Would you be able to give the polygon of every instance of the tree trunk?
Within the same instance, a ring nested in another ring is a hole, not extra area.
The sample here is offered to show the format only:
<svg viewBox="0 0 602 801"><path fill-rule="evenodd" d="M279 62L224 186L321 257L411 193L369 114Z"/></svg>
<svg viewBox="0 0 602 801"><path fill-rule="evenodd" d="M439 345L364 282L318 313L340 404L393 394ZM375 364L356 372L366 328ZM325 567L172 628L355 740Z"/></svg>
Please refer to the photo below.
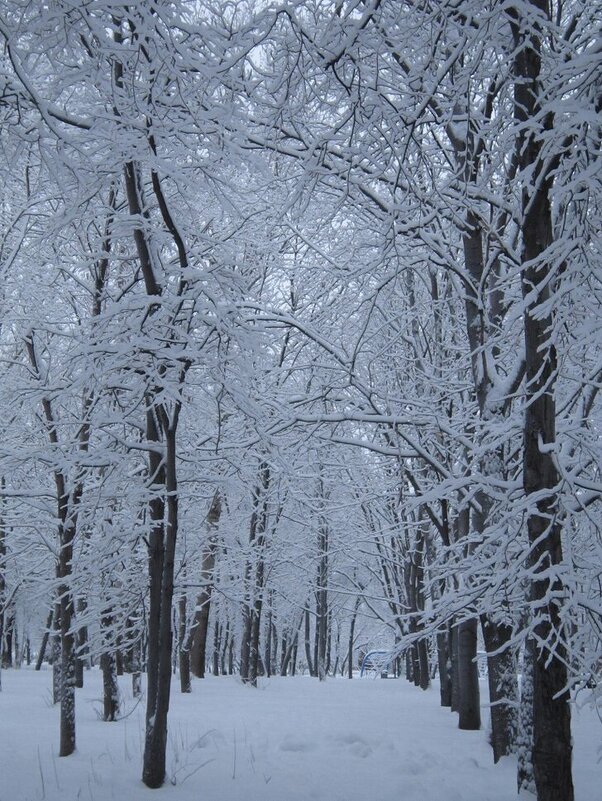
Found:
<svg viewBox="0 0 602 801"><path fill-rule="evenodd" d="M480 710L480 698L478 668L476 660L477 652L477 636L478 622L475 617L461 622L458 627L458 662L459 684L459 728L466 730L479 730L481 725Z"/></svg>
<svg viewBox="0 0 602 801"><path fill-rule="evenodd" d="M222 627L217 620L215 620L214 629L214 642L212 658L212 672L214 676L219 675L219 659L221 647L222 631Z"/></svg>
<svg viewBox="0 0 602 801"><path fill-rule="evenodd" d="M428 644L426 639L420 639L417 644L418 659L420 675L419 685L421 689L426 690L430 688L430 675L428 653Z"/></svg>
<svg viewBox="0 0 602 801"><path fill-rule="evenodd" d="M357 596L355 601L353 614L352 614L348 644L348 653L347 657L348 663L348 678L353 679L353 655L355 635L355 628L357 616L361 602L361 597Z"/></svg>
<svg viewBox="0 0 602 801"><path fill-rule="evenodd" d="M73 543L75 536L75 524L62 522L60 529L60 549L58 562L60 610L61 683L60 716L60 742L59 757L68 756L74 752L76 747L75 716L75 636L72 629L74 614L73 596L69 582L71 575L73 555ZM64 496L59 500L59 508L64 507L60 518L65 522L68 518L68 498Z"/></svg>
<svg viewBox="0 0 602 801"><path fill-rule="evenodd" d="M289 665L292 665L298 645L299 631L304 618L304 613L302 613L300 618L294 629L291 629L288 634L289 638L292 634L292 639L288 643L285 650L285 644L287 643L287 639L283 634L282 641L283 656L282 659L280 673L281 676L286 676L289 671ZM294 675L292 669L290 674Z"/></svg>
<svg viewBox="0 0 602 801"><path fill-rule="evenodd" d="M545 101L540 82L543 32L540 21L548 15L548 0L528 0L524 5L508 9L514 38L515 118L518 126L517 151L520 169L523 176L521 278L525 307L523 316L526 366L523 475L523 485L527 498L533 498L528 511L527 527L531 548L529 562L532 572L530 595L537 641L545 646L538 649L533 669L533 765L538 801L573 801L570 697L567 689L566 650L563 639L562 605L567 593L557 568L563 561L558 504L559 477L555 462L556 424L555 387L558 369L551 298L557 282L558 258L550 253L553 240L551 201L554 166L547 149L545 132L554 129L553 112L541 109ZM537 137L533 131L536 127L545 131Z"/></svg>
<svg viewBox="0 0 602 801"><path fill-rule="evenodd" d="M314 665L311 654L310 624L310 613L307 605L304 615L304 639L306 659L310 676L315 676Z"/></svg>
<svg viewBox="0 0 602 801"><path fill-rule="evenodd" d="M191 693L190 661L190 653L187 647L188 640L186 630L187 606L187 599L185 594L181 594L178 604L178 611L179 615L178 622L178 648L179 662L180 688L182 693Z"/></svg>
<svg viewBox="0 0 602 801"><path fill-rule="evenodd" d="M2 615L3 623L3 634L1 644L1 666L3 669L12 668L13 664L13 635L15 623L14 610L10 604L8 608Z"/></svg>
<svg viewBox="0 0 602 801"><path fill-rule="evenodd" d="M448 646L449 643L447 631L441 631L437 633L437 644L438 666L440 681L440 705L443 707L451 707L452 699L451 662Z"/></svg>
<svg viewBox="0 0 602 801"><path fill-rule="evenodd" d="M206 667L206 658L207 638L211 600L213 589L214 571L217 552L217 530L221 516L222 504L219 490L215 490L207 517L206 528L206 538L202 553L201 578L202 588L197 598L190 648L190 662L192 673L198 678L204 678Z"/></svg>
<svg viewBox="0 0 602 801"><path fill-rule="evenodd" d="M488 678L491 718L492 729L491 740L494 756L494 763L498 762L500 758L511 753L517 727L516 712L518 701L518 690L514 649L509 647L499 653L494 653L508 645L513 633L513 627L497 623L483 615L481 619L483 638L487 652Z"/></svg>
<svg viewBox="0 0 602 801"><path fill-rule="evenodd" d="M329 552L329 532L326 520L321 517L318 535L318 549L319 557L317 578L315 635L316 643L314 663L314 670L320 681L326 679L327 669L327 663L328 623L329 619L328 606L328 574ZM323 501L324 492L322 479L320 476L320 495Z"/></svg>
<svg viewBox="0 0 602 801"><path fill-rule="evenodd" d="M106 652L101 655L100 664L103 680L103 721L112 722L116 721L119 713L119 692L117 678L116 658L114 652Z"/></svg>
<svg viewBox="0 0 602 801"><path fill-rule="evenodd" d="M53 626L53 612L51 608L48 614L47 620L38 655L35 667L36 672L40 670L44 660L47 647L50 635L51 629Z"/></svg>
<svg viewBox="0 0 602 801"><path fill-rule="evenodd" d="M518 729L516 739L516 748L518 765L517 776L517 785L518 793L523 789L536 794L532 760L533 754L533 671L535 659L535 642L529 638L525 644L523 658L521 688L518 718Z"/></svg>
<svg viewBox="0 0 602 801"><path fill-rule="evenodd" d="M165 460L158 449L149 452L149 473L153 478L155 494L150 503L152 526L149 541L149 567L150 589L149 626L148 639L146 732L143 764L143 781L148 787L157 788L164 783L167 737L167 719L171 681L172 635L172 607L175 551L178 523L178 502L176 464L176 437L175 424L169 425L164 418L161 425L165 448ZM161 443L161 435L157 417L166 415L162 407L155 407L149 398L147 410L147 434L149 443ZM166 521L164 526L164 509L166 509Z"/></svg>
<svg viewBox="0 0 602 801"><path fill-rule="evenodd" d="M265 538L267 522L267 495L270 479L270 472L267 463L262 462L259 468L259 480L253 492L253 509L250 522L249 533L250 550L245 567L245 599L243 605L243 630L241 646L241 657L240 674L243 681L256 687L259 663L259 641L265 570L264 557Z"/></svg>
<svg viewBox="0 0 602 801"><path fill-rule="evenodd" d="M83 688L84 684L84 678L85 656L87 648L88 636L87 626L79 625L77 629L76 638L75 687L78 688ZM85 613L87 609L87 604L85 598L79 597L77 601L77 618L82 617Z"/></svg>
<svg viewBox="0 0 602 801"><path fill-rule="evenodd" d="M460 700L460 688L458 664L458 625L450 624L450 646L451 668L451 712L459 712Z"/></svg>

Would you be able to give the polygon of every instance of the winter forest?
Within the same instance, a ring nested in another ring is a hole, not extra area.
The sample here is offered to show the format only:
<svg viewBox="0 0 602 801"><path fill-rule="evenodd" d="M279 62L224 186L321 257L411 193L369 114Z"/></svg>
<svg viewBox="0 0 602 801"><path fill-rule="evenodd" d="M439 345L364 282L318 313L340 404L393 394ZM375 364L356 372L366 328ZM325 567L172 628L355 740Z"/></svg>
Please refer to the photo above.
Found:
<svg viewBox="0 0 602 801"><path fill-rule="evenodd" d="M2 651L0 795L4 801L81 797L49 786L80 752L79 714L93 714L86 688L95 687L98 738L140 717L139 752L125 755L135 792L185 799L237 799L234 789L202 790L208 754L201 754L179 796L171 765L181 710L205 737L204 715L211 703L259 709L297 692L299 706L341 697L350 719L373 694L407 728L403 699L449 727L445 749L487 748L488 787L511 770L511 795L445 795L446 776L432 795L386 795L374 781L373 800L529 798L546 801L596 801L573 790L577 707L590 716L594 772L602 738L602 403L602 4L593 0L0 0L0 635ZM40 682L48 697L28 727L38 788L4 796L11 731ZM84 797L104 801L99 761ZM293 766L305 743L288 739L280 746ZM292 784L279 801L317 797ZM392 749L386 760L403 787L404 769ZM266 772L263 792L247 789L247 801L272 798Z"/></svg>

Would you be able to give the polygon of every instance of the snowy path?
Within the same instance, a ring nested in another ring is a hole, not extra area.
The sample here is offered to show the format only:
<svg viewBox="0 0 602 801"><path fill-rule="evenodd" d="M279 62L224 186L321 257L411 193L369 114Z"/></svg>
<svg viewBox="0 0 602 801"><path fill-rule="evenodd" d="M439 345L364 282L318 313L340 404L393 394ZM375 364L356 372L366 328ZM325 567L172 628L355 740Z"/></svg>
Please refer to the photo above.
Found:
<svg viewBox="0 0 602 801"><path fill-rule="evenodd" d="M97 670L86 674L86 688L77 692L78 750L72 758L58 759L58 710L50 706L50 672L3 671L3 690L0 694L0 801L141 801L313 801L511 801L516 800L514 759L506 759L494 767L485 732L459 732L454 714L439 708L437 689L423 693L404 681L331 679L322 685L310 678L264 680L256 692L227 677L194 682L193 695L173 694L170 730L169 777L177 782L157 791L149 791L140 783L143 705L114 725L99 721L101 686ZM602 801L602 765L598 760L602 726L589 710L575 716L575 778L577 801ZM128 680L122 679L126 710L133 709Z"/></svg>

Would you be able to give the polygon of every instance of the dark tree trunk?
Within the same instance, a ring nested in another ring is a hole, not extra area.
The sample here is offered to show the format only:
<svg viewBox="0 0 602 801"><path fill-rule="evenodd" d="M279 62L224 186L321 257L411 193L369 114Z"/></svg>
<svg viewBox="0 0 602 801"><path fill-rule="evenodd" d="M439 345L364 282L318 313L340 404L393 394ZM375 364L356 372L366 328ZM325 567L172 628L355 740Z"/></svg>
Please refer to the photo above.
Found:
<svg viewBox="0 0 602 801"><path fill-rule="evenodd" d="M353 679L353 657L355 634L355 628L358 611L361 601L361 597L357 596L355 601L353 614L351 619L348 643L348 652L347 656L348 666L348 678Z"/></svg>
<svg viewBox="0 0 602 801"><path fill-rule="evenodd" d="M216 619L214 627L214 638L212 660L212 672L215 676L219 675L219 657L221 645L222 631L222 627Z"/></svg>
<svg viewBox="0 0 602 801"><path fill-rule="evenodd" d="M478 622L475 617L458 624L458 661L459 683L459 728L466 730L479 730L481 725L480 710L480 698L478 668L476 660L477 652L477 636Z"/></svg>
<svg viewBox="0 0 602 801"><path fill-rule="evenodd" d="M450 627L450 646L451 668L451 711L455 712L459 712L460 698L460 689L458 663L458 626L452 624Z"/></svg>
<svg viewBox="0 0 602 801"><path fill-rule="evenodd" d="M437 646L438 666L440 681L440 703L442 707L451 707L452 688L451 675L451 661L448 646L449 643L447 631L441 631L437 633Z"/></svg>
<svg viewBox="0 0 602 801"><path fill-rule="evenodd" d="M3 635L1 643L1 666L3 669L12 668L13 664L13 635L15 623L14 610L9 606L8 610L3 613L2 618L4 622L3 629Z"/></svg>
<svg viewBox="0 0 602 801"><path fill-rule="evenodd" d="M417 644L418 660L420 675L419 685L421 689L426 690L430 687L430 677L428 653L428 644L426 639L420 639Z"/></svg>
<svg viewBox="0 0 602 801"><path fill-rule="evenodd" d="M411 646L412 664L412 668L413 682L416 687L419 687L421 682L420 663L417 644L415 643Z"/></svg>
<svg viewBox="0 0 602 801"><path fill-rule="evenodd" d="M299 621L295 628L289 632L289 637L292 633L292 640L287 644L285 652L284 649L287 639L283 636L282 641L283 655L280 672L280 676L286 676L289 671L289 665L292 665L291 674L294 675L294 667L293 662L296 661L296 650L298 646L299 630L304 617L304 612L299 619Z"/></svg>
<svg viewBox="0 0 602 801"><path fill-rule="evenodd" d="M53 627L53 611L51 610L48 614L47 620L38 655L35 667L36 672L40 670L44 660L49 639L51 630Z"/></svg>
<svg viewBox="0 0 602 801"><path fill-rule="evenodd" d="M149 542L149 561L150 595L147 674L148 674L145 746L143 764L143 781L148 787L157 788L164 783L167 737L167 720L171 682L172 636L172 610L175 548L178 526L178 490L176 468L176 436L177 414L173 423L169 424L165 410L149 400L147 411L147 434L149 443L158 443L164 440L165 454L164 460L160 450L149 452L149 472L154 480L155 495L150 503L152 527ZM166 521L164 526L164 508L166 512Z"/></svg>
<svg viewBox="0 0 602 801"><path fill-rule="evenodd" d="M405 677L408 682L414 682L414 670L413 649L412 645L405 651Z"/></svg>
<svg viewBox="0 0 602 801"><path fill-rule="evenodd" d="M519 793L523 788L532 793L536 793L532 759L533 755L533 670L535 659L535 642L530 638L525 644L523 658L520 702L518 716L518 727L516 739L516 749L518 765L517 776L517 787Z"/></svg>
<svg viewBox="0 0 602 801"><path fill-rule="evenodd" d="M481 620L484 643L487 651L488 679L492 730L491 743L494 755L494 763L498 762L500 758L511 753L517 727L516 712L518 701L518 689L515 654L511 647L496 653L508 645L513 633L512 626L497 623L483 615Z"/></svg>
<svg viewBox="0 0 602 801"><path fill-rule="evenodd" d="M86 625L81 625L77 627L76 640L75 684L76 688L83 688L84 684L84 671L86 660L85 656L87 651L88 633ZM77 618L82 617L85 613L87 609L87 604L84 598L79 597L77 601Z"/></svg>
<svg viewBox="0 0 602 801"><path fill-rule="evenodd" d="M190 653L187 647L187 641L188 641L186 629L187 609L187 599L185 594L181 594L178 604L179 619L178 620L178 648L179 662L180 688L182 693L191 693L190 659Z"/></svg>
<svg viewBox="0 0 602 801"><path fill-rule="evenodd" d="M294 640L291 661L291 675L294 677L296 674L297 663L298 653L298 631Z"/></svg>
<svg viewBox="0 0 602 801"><path fill-rule="evenodd" d="M267 633L266 637L265 652L264 658L265 674L268 678L272 676L272 658L273 636L273 613L272 609L273 597L271 592L270 595L270 601L269 610L266 629Z"/></svg>
<svg viewBox="0 0 602 801"><path fill-rule="evenodd" d="M318 548L319 558L317 579L315 636L316 642L314 664L314 671L322 682L327 676L327 648L329 632L328 593L329 532L326 521L321 519L318 535ZM321 495L323 498L324 492L320 478Z"/></svg>
<svg viewBox="0 0 602 801"><path fill-rule="evenodd" d="M533 573L530 596L537 640L546 646L538 650L533 667L533 766L538 801L573 801L570 697L567 690L566 649L563 643L562 603L567 593L556 568L563 560L558 500L559 477L555 462L556 422L555 387L558 369L551 298L559 277L558 258L550 252L553 239L551 196L555 163L548 153L545 132L554 129L553 112L541 109L546 101L540 82L544 33L540 23L548 14L548 0L528 0L524 5L509 9L515 47L515 118L518 125L517 154L523 180L521 277L525 308L523 317L526 365L523 476L523 485L527 498L532 498L527 523L531 551L529 561Z"/></svg>
<svg viewBox="0 0 602 801"><path fill-rule="evenodd" d="M71 574L73 555L73 544L76 531L74 519L68 523L68 499L64 494L58 506L63 508L61 515L62 522L60 529L60 551L58 560L60 611L61 680L60 721L60 744L59 757L68 756L74 752L76 747L75 720L75 636L72 629L74 614L73 596L69 582Z"/></svg>
<svg viewBox="0 0 602 801"><path fill-rule="evenodd" d="M119 713L119 692L117 678L116 656L114 652L106 652L101 655L100 662L103 680L103 721L112 722L116 721Z"/></svg>
<svg viewBox="0 0 602 801"><path fill-rule="evenodd" d="M265 583L265 553L268 509L267 504L267 494L270 482L270 473L267 463L262 463L260 467L259 481L256 491L253 516L251 523L251 532L250 541L253 547L255 568L254 575L254 585L252 589L253 602L250 611L251 617L248 679L252 685L256 686L260 668L260 643L261 621Z"/></svg>
<svg viewBox="0 0 602 801"><path fill-rule="evenodd" d="M223 641L220 662L221 671L222 675L227 675L227 662L226 662L228 650L230 642L230 626L229 619L226 619L225 630L222 639Z"/></svg>
<svg viewBox="0 0 602 801"><path fill-rule="evenodd" d="M229 639L228 652L228 675L234 675L234 636L230 635Z"/></svg>
<svg viewBox="0 0 602 801"><path fill-rule="evenodd" d="M243 618L240 658L240 676L242 681L245 682L249 680L249 671L250 651L252 622L251 609L249 605L245 603L242 610Z"/></svg>
<svg viewBox="0 0 602 801"><path fill-rule="evenodd" d="M190 660L192 673L198 678L204 678L206 669L206 657L207 639L211 600L213 589L214 574L217 551L217 529L221 514L222 506L220 492L216 490L207 516L206 529L207 536L203 550L201 570L201 582L202 588L197 598L190 650Z"/></svg>
<svg viewBox="0 0 602 801"><path fill-rule="evenodd" d="M315 676L314 665L311 654L310 619L310 615L309 608L307 607L304 614L304 639L306 659L310 676Z"/></svg>

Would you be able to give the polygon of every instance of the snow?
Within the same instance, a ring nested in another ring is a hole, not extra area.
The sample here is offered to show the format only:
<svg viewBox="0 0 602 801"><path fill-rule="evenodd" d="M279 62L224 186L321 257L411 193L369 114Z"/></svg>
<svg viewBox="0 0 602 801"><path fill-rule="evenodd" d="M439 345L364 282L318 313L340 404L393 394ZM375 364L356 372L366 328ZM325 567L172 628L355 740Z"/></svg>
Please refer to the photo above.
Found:
<svg viewBox="0 0 602 801"><path fill-rule="evenodd" d="M486 731L464 732L457 729L457 715L439 707L437 686L425 693L402 680L332 678L323 683L308 677L262 679L257 691L228 676L193 682L193 694L182 695L174 681L169 734L168 781L161 790L148 790L140 780L144 725L144 705L132 699L129 677L119 677L125 715L115 724L100 721L102 689L98 670L86 672L84 690L77 690L77 752L69 758L58 758L58 708L51 706L51 671L3 670L3 690L0 694L0 801L104 801L111 798L121 801L283 801L442 801L509 801L516 799L515 758L506 758L494 767ZM577 801L602 801L600 750L602 725L589 708L574 711L574 775ZM526 792L520 798L534 798Z"/></svg>

